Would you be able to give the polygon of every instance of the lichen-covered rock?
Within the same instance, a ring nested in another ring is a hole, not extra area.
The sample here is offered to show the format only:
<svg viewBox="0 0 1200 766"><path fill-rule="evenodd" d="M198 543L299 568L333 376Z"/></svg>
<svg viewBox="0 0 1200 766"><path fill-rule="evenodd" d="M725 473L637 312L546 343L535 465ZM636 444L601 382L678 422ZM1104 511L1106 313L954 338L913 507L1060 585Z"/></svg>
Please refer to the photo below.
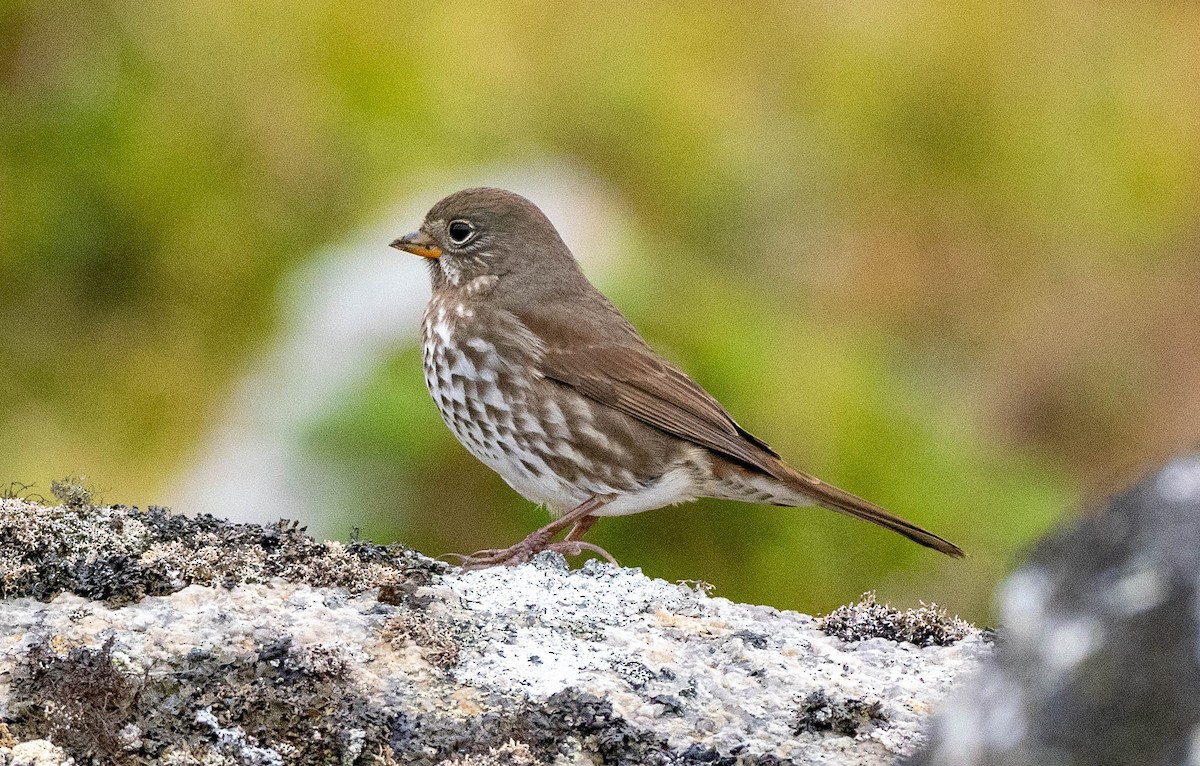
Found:
<svg viewBox="0 0 1200 766"><path fill-rule="evenodd" d="M451 766L540 766L546 764L888 764L920 743L923 720L957 678L991 652L978 631L964 627L963 638L923 647L878 636L849 641L822 633L816 618L712 598L695 589L594 562L572 573L558 556L544 555L528 565L475 572L458 571L401 549L314 542L291 524L265 528L78 502L51 508L11 499L0 502L0 558L7 597L0 610L0 712L11 741L0 743L0 765L37 740L82 764L421 764Z"/></svg>
<svg viewBox="0 0 1200 766"><path fill-rule="evenodd" d="M28 596L47 601L64 591L118 605L150 595L167 595L192 584L232 586L243 583L264 583L276 578L325 587L343 587L355 592L382 586L409 590L446 566L397 546L385 547L357 541L347 544L315 541L297 524L283 521L273 525L235 524L209 516L185 517L156 506L144 512L125 506L99 507L80 502L80 491L72 485L62 487L56 486L71 502L49 507L15 498L0 498L0 598Z"/></svg>
<svg viewBox="0 0 1200 766"><path fill-rule="evenodd" d="M1178 459L1111 503L1107 511L1090 515L1039 544L1030 561L1001 587L1002 641L996 657L939 715L933 744L909 762L914 766L1072 766L1200 764L1200 496L1200 455Z"/></svg>

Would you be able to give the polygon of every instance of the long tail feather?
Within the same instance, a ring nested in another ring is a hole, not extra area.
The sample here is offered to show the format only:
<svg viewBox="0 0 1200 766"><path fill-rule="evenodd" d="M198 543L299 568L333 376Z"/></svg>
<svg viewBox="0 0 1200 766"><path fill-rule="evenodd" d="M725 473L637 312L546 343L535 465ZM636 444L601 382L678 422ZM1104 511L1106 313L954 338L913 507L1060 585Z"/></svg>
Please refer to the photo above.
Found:
<svg viewBox="0 0 1200 766"><path fill-rule="evenodd" d="M910 522L866 500L785 465L785 475L780 477L804 495L811 497L816 504L878 525L898 533L912 541L955 558L965 558L965 552L957 546L941 537Z"/></svg>

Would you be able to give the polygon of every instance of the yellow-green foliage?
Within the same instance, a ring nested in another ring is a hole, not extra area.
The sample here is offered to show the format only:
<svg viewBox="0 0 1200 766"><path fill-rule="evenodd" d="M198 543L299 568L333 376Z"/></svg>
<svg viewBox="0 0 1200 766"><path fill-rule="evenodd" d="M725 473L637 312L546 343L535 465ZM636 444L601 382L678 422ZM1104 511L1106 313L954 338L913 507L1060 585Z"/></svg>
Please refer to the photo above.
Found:
<svg viewBox="0 0 1200 766"><path fill-rule="evenodd" d="M600 525L596 539L654 573L710 579L729 594L811 609L829 608L871 588L900 603L934 599L971 617L985 614L988 588L1014 550L1063 510L1132 479L1143 465L1194 440L1200 368L1199 260L1193 255L1200 158L1199 15L1191 4L947 2L548 3L267 0L251 3L17 2L0 10L0 479L34 481L82 470L112 488L113 500L151 503L188 458L239 371L270 336L280 275L433 179L495 161L511 166L563 158L604 180L629 215L640 242L607 287L648 336L725 399L738 418L800 465L915 518L976 554L958 565L828 514L709 504ZM451 443L422 394L417 359L404 350L369 385L313 430L313 440L359 482L346 507L376 513L375 535L398 533L382 521L421 510L403 529L435 551L509 542L537 519Z"/></svg>

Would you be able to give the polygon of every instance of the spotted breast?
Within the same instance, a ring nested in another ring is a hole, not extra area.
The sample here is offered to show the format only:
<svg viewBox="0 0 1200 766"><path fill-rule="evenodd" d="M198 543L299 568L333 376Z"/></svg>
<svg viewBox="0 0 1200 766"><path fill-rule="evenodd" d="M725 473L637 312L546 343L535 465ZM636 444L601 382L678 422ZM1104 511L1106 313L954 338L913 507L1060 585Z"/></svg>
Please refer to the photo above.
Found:
<svg viewBox="0 0 1200 766"><path fill-rule="evenodd" d="M623 495L643 489L646 480L629 466L629 459L647 465L644 456L623 454L618 462L607 459L616 447L594 423L596 414L578 395L537 373L538 344L529 342L528 331L511 314L482 307L451 292L434 297L427 306L422 325L424 380L445 423L463 446L525 497L559 515L594 495Z"/></svg>

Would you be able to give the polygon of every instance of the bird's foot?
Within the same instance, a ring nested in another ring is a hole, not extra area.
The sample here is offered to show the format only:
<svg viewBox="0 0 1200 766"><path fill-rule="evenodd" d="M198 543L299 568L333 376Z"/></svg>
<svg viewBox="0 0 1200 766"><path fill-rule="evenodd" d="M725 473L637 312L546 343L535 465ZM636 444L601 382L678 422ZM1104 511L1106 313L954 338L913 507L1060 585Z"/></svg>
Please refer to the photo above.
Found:
<svg viewBox="0 0 1200 766"><path fill-rule="evenodd" d="M527 562L536 554L550 547L550 536L539 530L512 546L502 549L484 549L468 555L460 554L445 554L458 560L458 565L465 569L472 570L488 568L494 566L513 566Z"/></svg>
<svg viewBox="0 0 1200 766"><path fill-rule="evenodd" d="M456 559L459 566L468 570L475 570L498 566L515 566L527 562L540 552L552 551L565 556L579 556L586 550L595 553L614 565L619 566L619 562L613 556L600 546L587 542L576 540L565 540L551 543L545 536L536 533L506 549L485 549L468 555L462 554L446 554L446 556Z"/></svg>
<svg viewBox="0 0 1200 766"><path fill-rule="evenodd" d="M611 496L595 495L514 545L504 549L485 549L469 555L451 554L446 555L458 560L459 566L471 570L499 566L513 566L524 563L540 552L550 550L565 555L580 555L585 549L596 553L616 565L616 559L599 546L577 540L597 521L592 513L611 500ZM562 541L552 542L555 536L569 526L570 530Z"/></svg>
<svg viewBox="0 0 1200 766"><path fill-rule="evenodd" d="M601 547L592 543L575 540L566 540L553 543L546 547L546 550L557 552L564 556L577 556L582 554L585 550L595 553L614 565L620 566L619 562L608 552Z"/></svg>
<svg viewBox="0 0 1200 766"><path fill-rule="evenodd" d="M476 570L499 566L515 566L526 562L539 552L521 544L517 544L507 549L491 549L477 552L469 555L457 554L451 554L459 559L458 565L462 568L468 570Z"/></svg>

